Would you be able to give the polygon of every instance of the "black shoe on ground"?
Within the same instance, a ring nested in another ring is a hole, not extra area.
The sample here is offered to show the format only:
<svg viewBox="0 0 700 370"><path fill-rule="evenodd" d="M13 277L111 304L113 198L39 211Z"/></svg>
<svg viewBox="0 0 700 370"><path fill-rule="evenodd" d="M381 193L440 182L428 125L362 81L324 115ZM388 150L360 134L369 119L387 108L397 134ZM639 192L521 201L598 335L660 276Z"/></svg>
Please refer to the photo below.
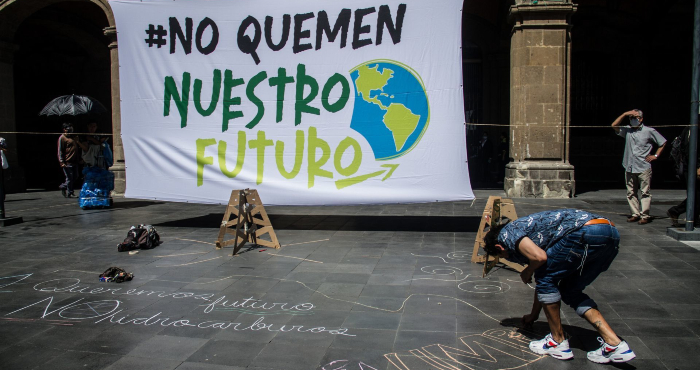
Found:
<svg viewBox="0 0 700 370"><path fill-rule="evenodd" d="M65 188L62 188L60 189L62 194L64 197L64 198L67 197L67 192Z"/></svg>
<svg viewBox="0 0 700 370"><path fill-rule="evenodd" d="M666 214L667 214L672 223L672 227L680 227L684 226L679 223L678 222L679 215L671 211L673 210L669 209Z"/></svg>

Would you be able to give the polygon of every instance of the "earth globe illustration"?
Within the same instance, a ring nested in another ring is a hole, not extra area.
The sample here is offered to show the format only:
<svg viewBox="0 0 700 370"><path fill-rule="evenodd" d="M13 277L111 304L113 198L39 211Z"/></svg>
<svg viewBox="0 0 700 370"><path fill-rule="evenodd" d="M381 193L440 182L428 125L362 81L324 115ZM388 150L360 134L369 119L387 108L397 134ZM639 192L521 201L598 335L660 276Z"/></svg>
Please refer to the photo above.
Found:
<svg viewBox="0 0 700 370"><path fill-rule="evenodd" d="M386 60L373 60L359 65L351 70L350 74L355 90L355 98L354 109L350 127L364 137L371 146L376 160L387 160L399 157L405 154L415 147L428 127L429 121L429 104L425 88L419 75L409 67L398 62Z"/></svg>

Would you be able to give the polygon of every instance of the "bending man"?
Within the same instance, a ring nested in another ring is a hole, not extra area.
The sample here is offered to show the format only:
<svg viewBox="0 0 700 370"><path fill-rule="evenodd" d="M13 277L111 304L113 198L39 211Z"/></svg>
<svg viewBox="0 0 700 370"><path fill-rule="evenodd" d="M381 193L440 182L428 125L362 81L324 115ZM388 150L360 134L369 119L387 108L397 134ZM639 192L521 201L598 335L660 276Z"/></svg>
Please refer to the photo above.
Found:
<svg viewBox="0 0 700 370"><path fill-rule="evenodd" d="M538 318L540 310L544 309L551 332L544 339L530 343L530 349L537 354L547 354L562 360L574 358L564 334L560 317L561 301L575 309L577 314L593 325L600 335L601 347L588 353L587 358L595 363L626 362L636 357L626 342L620 339L610 327L598 309L596 303L582 291L603 272L607 270L618 253L619 233L610 221L594 214L575 209L564 209L537 213L491 229L484 238L486 252L526 265L520 277L524 283L530 283L534 274L536 283L535 298L531 313L523 317L524 324L530 324Z"/></svg>

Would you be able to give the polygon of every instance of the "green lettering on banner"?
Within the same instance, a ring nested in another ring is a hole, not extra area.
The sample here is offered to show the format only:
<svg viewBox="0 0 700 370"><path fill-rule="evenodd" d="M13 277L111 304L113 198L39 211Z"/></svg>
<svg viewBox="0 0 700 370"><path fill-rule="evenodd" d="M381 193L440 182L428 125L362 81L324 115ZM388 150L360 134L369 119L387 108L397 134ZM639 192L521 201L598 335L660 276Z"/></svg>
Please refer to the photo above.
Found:
<svg viewBox="0 0 700 370"><path fill-rule="evenodd" d="M299 125L301 122L302 113L307 113L316 115L320 115L320 109L310 106L309 103L313 101L318 94L319 87L317 81L312 77L306 74L306 68L304 64L299 64L297 67L295 110L295 126ZM304 90L307 85L310 87L310 93L304 98Z"/></svg>
<svg viewBox="0 0 700 370"><path fill-rule="evenodd" d="M219 142L218 151L218 162L221 172L225 175L230 178L234 178L239 174L243 167L245 157L246 145L246 135L245 131L239 131L237 141L237 156L236 165L232 171L227 170L226 161L227 143L222 140Z"/></svg>
<svg viewBox="0 0 700 370"><path fill-rule="evenodd" d="M333 174L329 171L320 168L330 159L330 147L327 142L317 137L317 129L314 127L310 127L308 131L308 188L314 187L315 177L317 176L329 178L333 178ZM317 148L322 150L321 158L317 160L316 157L316 150Z"/></svg>
<svg viewBox="0 0 700 370"><path fill-rule="evenodd" d="M343 75L336 73L328 79L322 91L322 105L328 112L333 113L337 112L343 109L349 99L350 93L350 86L348 81ZM341 95L335 103L331 104L330 105L328 101L330 93L337 83L341 83Z"/></svg>
<svg viewBox="0 0 700 370"><path fill-rule="evenodd" d="M336 149L334 156L334 165L336 170L340 175L348 177L354 175L359 169L361 164L362 158L362 153L360 145L356 140L350 137L346 137L345 139L341 141ZM342 165L341 160L344 153L352 145L354 153L352 163L343 169Z"/></svg>
<svg viewBox="0 0 700 370"><path fill-rule="evenodd" d="M195 79L194 86L194 94L193 98L195 106L198 113L204 117L211 115L214 111L219 100L221 87L221 70L215 69L213 73L213 80L212 93L209 105L206 110L202 108L201 101L202 80L198 79Z"/></svg>
<svg viewBox="0 0 700 370"><path fill-rule="evenodd" d="M296 130L296 144L293 168L291 172L286 171L284 164L284 154L285 142L278 140L275 147L275 154L277 167L280 174L287 179L291 179L297 176L300 171L302 165L304 148L304 132L301 130Z"/></svg>
<svg viewBox="0 0 700 370"><path fill-rule="evenodd" d="M271 87L277 87L276 110L276 122L278 123L282 121L283 115L283 107L284 103L285 93L286 84L292 83L295 81L293 77L286 75L286 68L278 68L278 73L277 77L271 77L268 82Z"/></svg>
<svg viewBox="0 0 700 370"><path fill-rule="evenodd" d="M213 165L213 156L204 156L205 148L209 146L216 144L216 140L212 138L210 139L196 139L196 151L197 173L197 185L198 187L203 185L203 170L205 165Z"/></svg>
<svg viewBox="0 0 700 370"><path fill-rule="evenodd" d="M246 88L246 94L248 98L258 109L256 116L246 125L246 128L251 129L259 123L263 116L265 111L263 102L256 96L254 91L257 86L263 81L267 78L267 74L264 70L250 79Z"/></svg>
<svg viewBox="0 0 700 370"><path fill-rule="evenodd" d="M224 85L223 113L222 132L226 132L228 129L229 121L232 119L243 117L242 111L235 110L231 112L230 107L232 106L241 104L241 97L232 97L232 88L244 84L244 80L241 78L233 79L232 74L232 70L225 70Z"/></svg>
<svg viewBox="0 0 700 370"><path fill-rule="evenodd" d="M382 180L384 181L391 177L395 170L398 168L399 164L385 164L380 166L389 169L385 170L378 171L371 173L350 178L341 179L336 181L336 189L340 190L346 187L358 184L367 180L374 177L379 176L386 173Z"/></svg>
<svg viewBox="0 0 700 370"><path fill-rule="evenodd" d="M173 99L180 115L181 119L181 128L186 127L187 123L188 108L190 85L190 73L184 71L182 81L182 94L178 93L177 87L172 76L166 76L164 84L164 116L169 116L170 112L170 105L171 99Z"/></svg>
<svg viewBox="0 0 700 370"><path fill-rule="evenodd" d="M275 145L273 141L269 139L266 139L266 135L264 131L257 131L257 138L249 141L249 147L252 149L257 149L257 173L256 184L260 185L263 181L264 161L265 151L266 147Z"/></svg>
<svg viewBox="0 0 700 370"><path fill-rule="evenodd" d="M387 171L383 170L377 171L369 174L338 180L336 182L336 189L340 190L346 187L358 184L365 181L369 179L380 175Z"/></svg>

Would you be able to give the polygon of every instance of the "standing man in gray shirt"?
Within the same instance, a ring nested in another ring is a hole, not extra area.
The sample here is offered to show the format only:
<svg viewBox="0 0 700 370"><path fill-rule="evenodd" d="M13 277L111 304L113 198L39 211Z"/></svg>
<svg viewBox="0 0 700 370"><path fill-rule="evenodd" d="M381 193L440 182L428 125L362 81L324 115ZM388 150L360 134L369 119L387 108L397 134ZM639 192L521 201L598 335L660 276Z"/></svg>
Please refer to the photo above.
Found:
<svg viewBox="0 0 700 370"><path fill-rule="evenodd" d="M654 129L643 125L643 114L641 110L634 109L619 116L611 125L619 136L625 137L626 141L622 165L625 169L625 177L627 192L627 199L632 213L627 222L637 222L641 225L651 222L649 211L651 202L650 186L652 171L651 162L657 159L661 154L667 140ZM625 117L629 117L629 126L620 126ZM655 145L656 149L655 154L650 154ZM638 192L641 192L641 202L638 196Z"/></svg>

